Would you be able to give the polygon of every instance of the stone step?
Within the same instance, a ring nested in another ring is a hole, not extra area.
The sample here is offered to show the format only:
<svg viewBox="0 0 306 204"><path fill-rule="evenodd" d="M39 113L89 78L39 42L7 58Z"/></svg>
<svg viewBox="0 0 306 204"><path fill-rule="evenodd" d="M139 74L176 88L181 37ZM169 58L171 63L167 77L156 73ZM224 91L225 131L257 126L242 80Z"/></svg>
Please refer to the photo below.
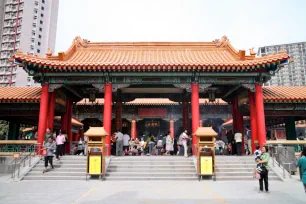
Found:
<svg viewBox="0 0 306 204"><path fill-rule="evenodd" d="M118 164L113 164L111 162L108 168L122 168L139 169L143 169L147 168L156 169L162 168L160 169L167 168L174 168L172 169L179 168L195 168L193 164L191 165L143 165L139 166L133 165L132 166L127 164L122 164L124 165Z"/></svg>
<svg viewBox="0 0 306 204"><path fill-rule="evenodd" d="M149 165L147 164L156 165L163 165L167 164L172 165L184 165L188 164L192 165L194 163L191 161L111 161L111 164L121 164L138 165Z"/></svg>
<svg viewBox="0 0 306 204"><path fill-rule="evenodd" d="M109 168L108 167L107 172L130 172L128 171L137 172L170 172L174 173L181 172L186 172L193 173L195 172L195 168L185 169L174 169L170 167L171 168L163 168L165 169L154 168L156 169L152 168L137 169L125 168Z"/></svg>
<svg viewBox="0 0 306 204"><path fill-rule="evenodd" d="M238 162L226 161L222 162L224 161L220 162L216 161L216 164L222 165L223 164L251 164L256 165L256 163L252 161L253 162Z"/></svg>
<svg viewBox="0 0 306 204"><path fill-rule="evenodd" d="M124 176L129 177L193 177L197 176L196 172L195 171L192 173L186 173L182 172L178 173L179 172L172 173L174 172L108 172L107 171L106 176L117 177L117 176L122 177Z"/></svg>
<svg viewBox="0 0 306 204"><path fill-rule="evenodd" d="M232 177L241 176L253 176L253 171L249 172L216 172L216 175L219 176L234 176ZM270 173L271 172L269 172L269 176L271 175L272 176L277 175L273 172Z"/></svg>
<svg viewBox="0 0 306 204"><path fill-rule="evenodd" d="M58 158L60 158L60 160L86 160L87 158L87 156L63 156ZM54 158L55 160L55 157Z"/></svg>
<svg viewBox="0 0 306 204"><path fill-rule="evenodd" d="M216 164L216 168L253 168L253 170L256 166L256 164Z"/></svg>
<svg viewBox="0 0 306 204"><path fill-rule="evenodd" d="M86 171L80 172L67 172L57 171L53 171L53 169L47 169L49 170L45 173L41 173L44 171L31 171L26 175L29 176L40 176L44 175L49 176L86 176Z"/></svg>
<svg viewBox="0 0 306 204"><path fill-rule="evenodd" d="M174 156L175 157L159 156L129 156L125 156L123 157L113 157L112 156L111 161L193 161L193 158L178 157Z"/></svg>
<svg viewBox="0 0 306 204"><path fill-rule="evenodd" d="M86 172L86 168L72 168L62 167L58 168L54 167L56 168L52 169L52 171L59 172L57 171L66 172ZM46 168L42 167L37 167L35 168L34 168L30 171L33 172L41 172Z"/></svg>
<svg viewBox="0 0 306 204"><path fill-rule="evenodd" d="M40 176L26 176L22 179L25 180L86 180L86 176L59 176L47 175L48 173L48 172Z"/></svg>
<svg viewBox="0 0 306 204"><path fill-rule="evenodd" d="M64 164L66 163L59 164L55 163L54 166L56 168L60 168L64 167L69 168L86 168L86 163L84 164ZM44 164L42 163L37 164L34 168L37 167L44 167Z"/></svg>
<svg viewBox="0 0 306 204"><path fill-rule="evenodd" d="M134 181L155 180L172 181L180 181L178 180L187 181L191 181L198 180L198 177L127 177L123 176L113 177L107 177L109 176L105 177L105 180L129 181Z"/></svg>
<svg viewBox="0 0 306 204"><path fill-rule="evenodd" d="M254 168L222 168L216 167L216 172L253 172Z"/></svg>
<svg viewBox="0 0 306 204"><path fill-rule="evenodd" d="M256 179L251 176L235 176L237 177L229 176L220 176L216 175L216 180L219 181L237 181L237 180L241 181L250 180L254 180L256 182L255 180L258 180ZM274 180L280 180L279 177L275 176L270 176L269 174L269 181Z"/></svg>

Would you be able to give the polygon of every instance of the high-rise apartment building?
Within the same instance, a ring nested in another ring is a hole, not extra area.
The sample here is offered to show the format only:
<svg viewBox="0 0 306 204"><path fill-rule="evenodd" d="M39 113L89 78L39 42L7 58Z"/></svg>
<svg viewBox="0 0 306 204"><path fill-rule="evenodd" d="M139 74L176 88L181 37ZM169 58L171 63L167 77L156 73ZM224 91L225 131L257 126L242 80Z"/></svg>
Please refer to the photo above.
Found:
<svg viewBox="0 0 306 204"><path fill-rule="evenodd" d="M274 53L278 53L282 50L286 51L286 53L294 60L289 65L285 65L282 69L277 72L273 78L264 85L271 86L306 86L306 42L301 42L299 43L285 44L260 47L258 50L258 55L261 56L269 55Z"/></svg>
<svg viewBox="0 0 306 204"><path fill-rule="evenodd" d="M1 41L0 50L0 86L35 86L40 85L34 83L33 79L22 69L13 64L9 60L11 56L19 50L30 53L34 55L44 56L49 47L54 51L55 45L57 24L59 0L0 0L0 43Z"/></svg>

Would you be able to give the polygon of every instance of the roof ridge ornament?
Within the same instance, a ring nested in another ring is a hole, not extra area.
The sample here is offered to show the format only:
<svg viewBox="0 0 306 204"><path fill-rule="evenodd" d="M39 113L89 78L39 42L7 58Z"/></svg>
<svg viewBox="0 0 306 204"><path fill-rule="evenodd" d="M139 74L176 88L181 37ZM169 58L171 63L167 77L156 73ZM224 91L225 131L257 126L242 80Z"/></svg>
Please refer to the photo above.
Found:
<svg viewBox="0 0 306 204"><path fill-rule="evenodd" d="M227 36L225 35L220 38L222 39L216 39L212 42L216 43L216 46L219 47L225 47L229 42L229 40Z"/></svg>
<svg viewBox="0 0 306 204"><path fill-rule="evenodd" d="M249 49L250 53L250 55L256 55L255 50L254 52L254 47L253 47Z"/></svg>
<svg viewBox="0 0 306 204"><path fill-rule="evenodd" d="M88 45L89 41L87 39L83 39L79 36L76 36L73 42L77 47L82 47L86 48Z"/></svg>
<svg viewBox="0 0 306 204"><path fill-rule="evenodd" d="M48 48L48 49L45 55L47 56L45 57L51 57L52 55L52 48Z"/></svg>

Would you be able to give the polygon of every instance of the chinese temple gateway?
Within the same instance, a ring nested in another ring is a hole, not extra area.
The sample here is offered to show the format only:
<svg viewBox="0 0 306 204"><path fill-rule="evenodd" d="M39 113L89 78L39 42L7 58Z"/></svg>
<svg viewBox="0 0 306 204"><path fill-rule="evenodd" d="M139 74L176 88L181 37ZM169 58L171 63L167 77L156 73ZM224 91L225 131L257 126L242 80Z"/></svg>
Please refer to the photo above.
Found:
<svg viewBox="0 0 306 204"><path fill-rule="evenodd" d="M243 117L246 106L249 110L252 139L262 145L266 142L266 130L263 91L262 84L269 80L281 67L289 62L289 57L284 51L278 54L257 58L251 49L248 56L244 50L235 51L225 35L219 40L215 40L211 42L174 42L96 43L76 37L67 52L61 52L53 57L51 49L44 58L20 52L14 56L14 61L21 66L42 85L39 113L38 136L38 142L42 143L46 127L50 125L49 121L57 114L62 114L62 129L66 130L71 138L71 121L74 104L87 97L89 101L94 101L98 98L103 98L103 110L99 110L103 115L103 125L107 133L112 133L112 108L114 103L115 121L113 125L118 129L122 129L122 104L127 104L135 99L144 98L149 99L164 98L181 105L182 125L184 129L189 129L189 106L191 110L191 127L190 132L194 133L200 125L200 120L206 113L200 111L199 98L205 98L212 104L221 101L231 104L234 131L244 132ZM169 118L171 130L176 119L177 111L166 111L160 107L155 109L146 108L128 113L134 138L136 134L136 120L140 117L155 117ZM280 101L270 93L270 102L284 104L289 101ZM291 103L306 102L293 97ZM106 136L106 147L110 146L110 136ZM196 137L192 137L193 148L197 145ZM158 122L148 123L155 126ZM275 110L274 103L270 110ZM129 108L123 112L130 112Z"/></svg>

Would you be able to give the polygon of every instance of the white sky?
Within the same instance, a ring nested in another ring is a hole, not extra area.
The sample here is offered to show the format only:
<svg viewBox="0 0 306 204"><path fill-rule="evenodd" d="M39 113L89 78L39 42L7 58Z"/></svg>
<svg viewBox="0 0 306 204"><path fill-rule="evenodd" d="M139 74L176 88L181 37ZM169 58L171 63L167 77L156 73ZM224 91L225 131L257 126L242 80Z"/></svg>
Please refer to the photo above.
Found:
<svg viewBox="0 0 306 204"><path fill-rule="evenodd" d="M126 41L211 41L226 34L233 46L238 49L248 49L252 47L256 48L260 46L306 41L306 0L60 0L58 22L56 52L67 50L71 44L73 39L78 35L93 42L113 41L117 42Z"/></svg>

